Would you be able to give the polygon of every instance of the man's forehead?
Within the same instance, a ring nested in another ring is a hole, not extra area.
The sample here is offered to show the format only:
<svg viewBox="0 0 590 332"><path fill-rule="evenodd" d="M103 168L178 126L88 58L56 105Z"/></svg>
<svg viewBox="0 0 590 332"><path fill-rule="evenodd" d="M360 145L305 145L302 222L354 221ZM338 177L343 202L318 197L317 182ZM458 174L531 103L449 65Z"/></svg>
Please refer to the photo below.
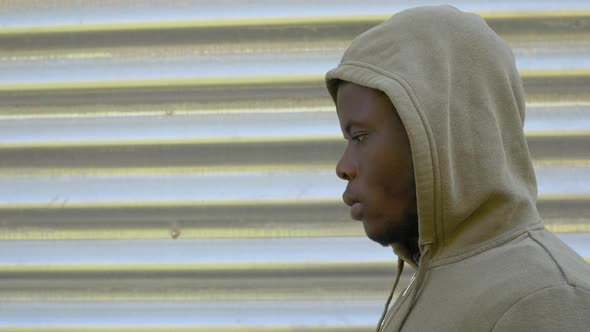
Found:
<svg viewBox="0 0 590 332"><path fill-rule="evenodd" d="M342 81L338 84L337 95L337 100L341 99L345 99L347 102L351 102L350 98L357 102L364 101L366 102L377 99L382 98L384 94L382 91L365 86L350 82L346 81Z"/></svg>
<svg viewBox="0 0 590 332"><path fill-rule="evenodd" d="M385 103L390 103L390 101L382 91L371 88L346 81L342 81L339 85L337 92L337 99L336 106L338 112L343 111L347 113L354 109L365 108L372 108L377 106L381 106Z"/></svg>
<svg viewBox="0 0 590 332"><path fill-rule="evenodd" d="M349 82L343 81L339 88L337 108L337 112L341 128L344 134L350 133L352 127L363 127L372 121L376 121L375 106L377 105L376 94L371 92L372 89Z"/></svg>

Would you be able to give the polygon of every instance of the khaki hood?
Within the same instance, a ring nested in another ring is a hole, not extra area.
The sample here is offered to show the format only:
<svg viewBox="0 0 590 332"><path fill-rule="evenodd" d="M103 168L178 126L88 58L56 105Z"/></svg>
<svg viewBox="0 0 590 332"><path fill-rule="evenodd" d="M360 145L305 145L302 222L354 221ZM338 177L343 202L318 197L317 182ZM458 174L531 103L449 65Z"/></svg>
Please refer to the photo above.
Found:
<svg viewBox="0 0 590 332"><path fill-rule="evenodd" d="M419 246L422 253L427 245L432 259L454 256L490 244L499 237L538 223L540 219L536 207L537 190L535 177L523 129L525 106L524 92L513 54L508 44L490 29L479 15L463 12L451 6L435 6L410 9L399 13L354 39L338 66L326 74L326 84L335 102L339 79L383 91L388 95L400 116L409 136L413 157L417 193L419 226Z"/></svg>

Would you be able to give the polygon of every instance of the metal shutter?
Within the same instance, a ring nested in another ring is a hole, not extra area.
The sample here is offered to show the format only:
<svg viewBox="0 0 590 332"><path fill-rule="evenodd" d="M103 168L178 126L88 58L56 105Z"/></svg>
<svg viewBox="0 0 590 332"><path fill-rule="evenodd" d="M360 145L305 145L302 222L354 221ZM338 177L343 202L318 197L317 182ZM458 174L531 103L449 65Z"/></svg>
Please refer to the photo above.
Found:
<svg viewBox="0 0 590 332"><path fill-rule="evenodd" d="M348 211L339 200L345 184L336 178L334 168L344 146L333 107L322 82L324 73L338 62L340 55L353 37L408 6L436 3L428 1L154 1L0 1L0 330L45 331L90 329L94 331L146 330L257 331L310 330L351 331L371 330L377 321L395 272L394 255L365 238L361 225L348 219ZM513 46L526 87L528 107L526 129L539 183L539 207L549 227L586 258L590 258L590 3L586 1L549 1L521 2L450 1L459 8L480 13L494 29Z"/></svg>

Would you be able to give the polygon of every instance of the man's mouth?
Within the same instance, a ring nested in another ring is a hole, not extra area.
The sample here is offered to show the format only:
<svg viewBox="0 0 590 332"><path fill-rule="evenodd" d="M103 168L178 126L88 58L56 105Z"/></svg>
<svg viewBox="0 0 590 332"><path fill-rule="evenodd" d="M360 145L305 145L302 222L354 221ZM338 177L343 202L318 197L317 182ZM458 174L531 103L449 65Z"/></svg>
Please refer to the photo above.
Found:
<svg viewBox="0 0 590 332"><path fill-rule="evenodd" d="M352 219L357 220L362 220L362 206L360 202L356 202L351 205L350 215L351 214Z"/></svg>
<svg viewBox="0 0 590 332"><path fill-rule="evenodd" d="M362 216L362 204L352 195L347 192L344 192L342 197L345 204L351 207L350 214L352 219L357 220L361 220Z"/></svg>
<svg viewBox="0 0 590 332"><path fill-rule="evenodd" d="M343 201L346 205L351 206L359 201L353 197L348 192L344 192L342 196L342 199Z"/></svg>

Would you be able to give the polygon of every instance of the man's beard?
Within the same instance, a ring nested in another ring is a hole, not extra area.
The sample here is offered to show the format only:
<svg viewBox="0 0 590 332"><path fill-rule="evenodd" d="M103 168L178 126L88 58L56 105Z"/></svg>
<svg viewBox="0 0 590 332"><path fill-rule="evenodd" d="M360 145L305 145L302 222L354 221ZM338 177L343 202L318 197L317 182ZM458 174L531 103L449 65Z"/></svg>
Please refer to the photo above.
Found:
<svg viewBox="0 0 590 332"><path fill-rule="evenodd" d="M419 237L418 218L417 211L411 209L407 209L404 214L404 220L400 223L396 223L392 222L388 223L385 232L382 233L380 237L370 239L385 247L395 243L404 243L411 239L415 239Z"/></svg>

